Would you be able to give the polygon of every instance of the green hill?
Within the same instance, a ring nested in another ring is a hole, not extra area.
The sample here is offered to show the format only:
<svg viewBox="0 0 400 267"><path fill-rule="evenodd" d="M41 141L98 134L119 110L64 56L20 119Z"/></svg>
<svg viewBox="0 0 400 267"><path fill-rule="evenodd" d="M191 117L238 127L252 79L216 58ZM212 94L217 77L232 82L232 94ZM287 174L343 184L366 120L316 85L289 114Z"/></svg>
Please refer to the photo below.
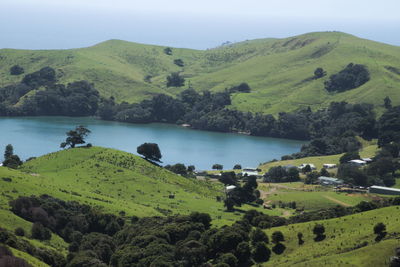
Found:
<svg viewBox="0 0 400 267"><path fill-rule="evenodd" d="M400 104L400 47L393 46L358 38L348 34L336 32L311 33L284 39L262 39L242 42L207 50L197 50L173 48L172 55L165 54L162 46L145 45L117 40L110 40L88 48L65 50L20 50L4 49L0 50L0 86L18 82L22 77L9 75L9 68L16 64L24 67L26 73L33 72L45 66L51 66L57 70L58 80L63 83L84 79L93 82L103 96L113 96L119 101L136 102L159 93L174 95L190 85L199 90L219 91L246 81L252 89L252 93L238 93L234 95L232 107L241 110L276 114L281 111L289 111L308 106L315 108L326 106L330 101L366 102L382 106L384 96L390 96L394 104ZM324 82L331 75L341 70L350 62L366 65L371 75L371 80L360 87L343 93L328 93L324 88ZM166 75L180 70L186 79L186 85L181 88L166 88ZM318 66L327 71L327 76L316 80L309 79ZM174 64L174 59L182 59L185 65L181 67ZM144 80L149 74L152 82Z"/></svg>
<svg viewBox="0 0 400 267"><path fill-rule="evenodd" d="M285 237L285 242L286 250L280 255L272 254L270 261L264 266L388 266L389 258L394 255L395 248L400 246L400 242L398 238L399 226L399 207L388 207L334 219L319 221L315 221L273 228L266 231L269 236L275 231L282 231ZM375 241L376 236L373 231L373 227L379 222L385 223L388 234L387 238L379 242ZM324 224L326 239L319 242L314 242L313 228L316 223ZM298 245L297 233L303 233L304 245Z"/></svg>

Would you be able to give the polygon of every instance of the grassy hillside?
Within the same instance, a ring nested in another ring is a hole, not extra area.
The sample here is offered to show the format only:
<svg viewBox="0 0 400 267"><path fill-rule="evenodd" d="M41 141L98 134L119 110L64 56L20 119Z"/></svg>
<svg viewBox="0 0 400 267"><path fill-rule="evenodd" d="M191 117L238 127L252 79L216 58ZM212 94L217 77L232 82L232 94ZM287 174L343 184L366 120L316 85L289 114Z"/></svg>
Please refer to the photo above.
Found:
<svg viewBox="0 0 400 267"><path fill-rule="evenodd" d="M1 217L8 217L2 223L2 225L14 226L17 220L8 210L8 201L21 195L34 195L47 194L65 200L74 200L94 206L98 206L107 212L117 214L123 211L128 216L152 216L174 214L187 214L193 211L206 212L212 216L216 224L231 223L240 217L240 213L230 213L224 212L223 202L216 202L216 197L224 195L222 184L185 178L153 165L135 155L120 151L97 147L88 149L84 148L71 149L49 154L30 161L24 164L21 170L16 170L0 167L0 208ZM246 210L255 207L243 206L242 209ZM279 215L279 211L270 211L270 213ZM5 180L1 178L11 178L11 183ZM168 197L174 195L173 199ZM29 226L24 226L28 230Z"/></svg>
<svg viewBox="0 0 400 267"><path fill-rule="evenodd" d="M329 220L310 222L297 224L270 229L266 232L270 235L275 231L282 231L285 237L285 242L286 250L280 255L273 254L270 260L265 266L388 266L389 257L394 255L394 249L400 245L398 234L400 227L399 221L400 217L399 207L389 207L366 212ZM388 234L386 239L380 242L376 242L373 230L374 225L379 222L383 222L386 225ZM316 223L322 223L325 227L326 240L318 242L313 241L314 236L312 230ZM305 243L299 246L297 236L298 231L303 233ZM366 246L361 248L356 247L364 242L368 242Z"/></svg>
<svg viewBox="0 0 400 267"><path fill-rule="evenodd" d="M219 91L245 81L253 88L251 93L239 93L234 95L232 108L243 110L276 114L281 111L289 111L308 106L315 108L326 106L331 101L365 102L382 105L383 98L387 95L391 97L394 104L400 104L400 48L359 38L339 32L312 33L284 39L263 39L248 41L203 51L197 50L172 48L172 55L166 55L162 46L145 45L116 40L111 40L88 48L65 50L20 50L4 49L0 50L0 86L19 81L22 77L9 75L9 68L16 63L25 68L26 73L33 72L44 66L51 66L57 70L59 81L63 83L83 79L93 82L103 96L114 96L119 101L136 102L159 93L175 95L191 84L196 90L206 90ZM329 75L336 73L351 62L365 64L371 72L371 80L359 88L342 93L333 94L326 91L323 84ZM165 83L168 73L180 71L187 81L184 88L166 88ZM327 76L317 80L308 80L318 66L327 70ZM178 58L184 61L185 67L179 67L172 62ZM151 83L144 80L147 75L152 75Z"/></svg>

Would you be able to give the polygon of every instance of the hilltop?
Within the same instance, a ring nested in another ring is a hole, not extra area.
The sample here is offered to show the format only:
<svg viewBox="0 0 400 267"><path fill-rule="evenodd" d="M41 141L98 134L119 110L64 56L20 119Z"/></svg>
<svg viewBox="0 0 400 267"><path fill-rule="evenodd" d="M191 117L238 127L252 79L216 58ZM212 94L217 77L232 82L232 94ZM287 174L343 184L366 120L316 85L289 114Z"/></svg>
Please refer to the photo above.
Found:
<svg viewBox="0 0 400 267"><path fill-rule="evenodd" d="M337 32L319 32L281 39L261 39L242 42L207 50L200 50L173 48L171 56L164 52L165 47L134 43L118 40L111 40L87 48L64 50L22 50L4 49L0 50L0 86L18 82L22 77L9 75L9 68L16 64L22 66L28 74L48 65L56 70L58 82L65 83L83 79L94 83L96 88L105 97L114 96L117 101L139 102L156 94L162 93L173 96L190 86L198 90L222 91L246 81L251 87L251 93L234 93L231 108L246 111L276 114L282 111L291 111L310 106L314 109L327 106L331 101L346 101L352 103L359 103L363 102L375 104L380 113L384 96L390 96L394 105L400 104L400 51L399 47L358 38L348 34ZM337 73L351 62L365 65L368 69L371 77L370 81L355 89L340 93L329 93L324 88L324 82L333 74ZM178 88L166 86L166 76L173 72L180 72L186 80L185 86ZM310 79L316 67L321 67L328 73L322 79ZM180 59L185 63L181 66L174 64L174 59Z"/></svg>

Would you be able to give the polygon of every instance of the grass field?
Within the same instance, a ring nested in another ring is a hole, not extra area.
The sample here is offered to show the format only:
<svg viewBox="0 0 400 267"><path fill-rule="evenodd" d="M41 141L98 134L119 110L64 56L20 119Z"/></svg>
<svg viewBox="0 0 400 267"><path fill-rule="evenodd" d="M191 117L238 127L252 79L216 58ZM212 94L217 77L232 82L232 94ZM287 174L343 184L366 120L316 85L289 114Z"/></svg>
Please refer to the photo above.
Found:
<svg viewBox="0 0 400 267"><path fill-rule="evenodd" d="M394 249L400 246L399 232L400 230L400 206L380 209L329 220L302 223L269 229L265 232L270 235L275 231L282 231L285 237L285 242L286 250L280 255L273 254L270 260L265 266L378 266L388 266L389 256L394 256ZM377 243L373 231L373 227L377 222L382 222L386 225L388 234L387 239ZM318 243L313 240L314 236L312 230L316 223L322 223L325 228L326 239ZM297 232L303 233L304 245L298 245ZM366 247L360 248L356 247L364 242L368 242Z"/></svg>
<svg viewBox="0 0 400 267"><path fill-rule="evenodd" d="M158 93L175 95L190 85L197 90L220 91L246 81L252 89L252 93L238 93L233 96L232 108L240 110L276 114L282 111L290 111L310 106L314 109L327 106L331 101L348 101L352 103L366 102L376 104L378 113L382 113L383 97L390 96L394 105L400 104L400 93L397 89L400 83L400 76L395 69L400 69L400 48L359 38L348 34L337 32L318 32L282 39L258 39L207 50L198 50L173 48L173 55L166 55L163 51L164 47L134 43L117 40L111 40L86 48L66 50L22 50L4 49L0 50L0 86L18 82L22 77L9 75L9 69L13 64L18 64L25 68L26 73L33 72L44 66L51 66L57 70L58 80L63 83L84 79L93 82L102 95L106 97L113 96L119 101L137 102ZM338 94L328 93L324 88L324 81L331 75L342 69L351 62L365 64L371 72L371 80L359 88ZM186 79L186 85L181 88L166 88L166 76L179 70ZM317 80L308 80L318 66L327 70L327 76ZM185 67L177 67L172 61L179 58L184 61ZM151 83L143 81L147 75L152 75Z"/></svg>

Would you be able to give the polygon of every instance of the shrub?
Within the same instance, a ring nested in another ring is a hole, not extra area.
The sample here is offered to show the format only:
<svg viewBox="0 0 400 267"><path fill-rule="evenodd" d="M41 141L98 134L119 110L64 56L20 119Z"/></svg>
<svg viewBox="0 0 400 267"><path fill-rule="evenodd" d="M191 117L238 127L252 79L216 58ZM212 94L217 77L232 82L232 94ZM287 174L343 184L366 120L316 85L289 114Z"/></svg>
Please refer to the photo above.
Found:
<svg viewBox="0 0 400 267"><path fill-rule="evenodd" d="M25 236L25 230L23 228L19 227L15 229L15 234L18 236Z"/></svg>

